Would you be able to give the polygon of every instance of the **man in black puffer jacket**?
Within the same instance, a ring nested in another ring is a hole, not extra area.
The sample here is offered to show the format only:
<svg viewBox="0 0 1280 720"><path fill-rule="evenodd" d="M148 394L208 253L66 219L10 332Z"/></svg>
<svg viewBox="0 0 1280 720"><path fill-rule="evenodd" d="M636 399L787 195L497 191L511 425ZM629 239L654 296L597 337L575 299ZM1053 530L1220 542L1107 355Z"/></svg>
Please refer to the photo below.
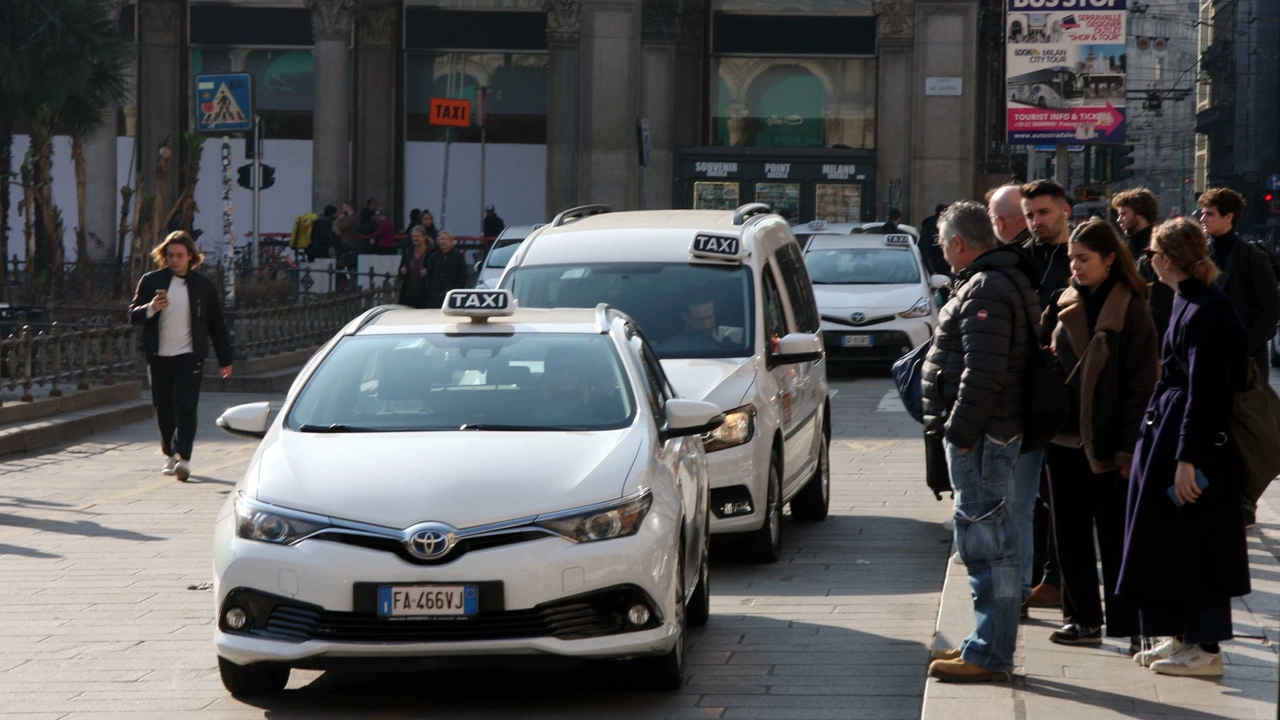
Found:
<svg viewBox="0 0 1280 720"><path fill-rule="evenodd" d="M1019 254L1000 248L984 205L964 201L951 206L941 215L939 242L949 264L957 273L955 294L942 309L932 345L921 372L926 430L942 433L955 497L955 543L968 571L974 595L976 630L957 648L932 663L929 674L946 682L972 682L1008 679L1013 667L1022 588L1014 513L1014 471L1022 443L1023 376L1030 351L1038 341L1039 294L1022 269Z"/></svg>

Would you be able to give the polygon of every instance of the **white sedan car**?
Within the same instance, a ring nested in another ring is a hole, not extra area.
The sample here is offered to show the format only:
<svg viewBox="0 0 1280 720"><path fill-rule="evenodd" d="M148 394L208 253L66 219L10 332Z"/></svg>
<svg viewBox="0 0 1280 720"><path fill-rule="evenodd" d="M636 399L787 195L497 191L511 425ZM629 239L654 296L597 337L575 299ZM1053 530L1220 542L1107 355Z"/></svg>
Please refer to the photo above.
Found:
<svg viewBox="0 0 1280 720"><path fill-rule="evenodd" d="M828 360L833 363L886 366L930 337L937 324L938 307L934 292L950 283L944 275L928 275L913 239L908 234L814 234L808 239L804 257L814 288Z"/></svg>
<svg viewBox="0 0 1280 720"><path fill-rule="evenodd" d="M460 290L449 293L443 311L384 307L369 311L343 329L303 369L273 422L266 402L239 406L224 413L217 424L232 433L263 437L247 471L218 516L213 553L217 610L215 641L222 681L234 695L281 691L292 667L322 669L380 658L405 668L417 657L551 655L579 658L636 658L636 677L652 687L677 688L682 680L686 626L708 620L708 481L701 435L717 428L724 418L713 404L676 398L655 356L631 318L611 308L516 310L507 291Z"/></svg>

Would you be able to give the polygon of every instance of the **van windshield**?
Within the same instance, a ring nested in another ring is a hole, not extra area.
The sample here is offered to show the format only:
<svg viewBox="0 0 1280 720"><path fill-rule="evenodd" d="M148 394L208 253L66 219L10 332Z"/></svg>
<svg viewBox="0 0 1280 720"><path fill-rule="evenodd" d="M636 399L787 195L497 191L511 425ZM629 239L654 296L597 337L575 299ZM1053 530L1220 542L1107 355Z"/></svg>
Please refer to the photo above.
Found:
<svg viewBox="0 0 1280 720"><path fill-rule="evenodd" d="M745 357L753 354L753 286L750 268L674 263L594 263L519 267L509 271L504 286L509 289L522 307L568 307L589 308L605 302L633 317L661 358L716 358Z"/></svg>
<svg viewBox="0 0 1280 720"><path fill-rule="evenodd" d="M447 335L443 334L355 336L342 339L306 383L288 414L286 427L303 432L392 432L443 430L583 431L628 427L634 415L634 401L624 368L609 335L527 333L512 335Z"/></svg>

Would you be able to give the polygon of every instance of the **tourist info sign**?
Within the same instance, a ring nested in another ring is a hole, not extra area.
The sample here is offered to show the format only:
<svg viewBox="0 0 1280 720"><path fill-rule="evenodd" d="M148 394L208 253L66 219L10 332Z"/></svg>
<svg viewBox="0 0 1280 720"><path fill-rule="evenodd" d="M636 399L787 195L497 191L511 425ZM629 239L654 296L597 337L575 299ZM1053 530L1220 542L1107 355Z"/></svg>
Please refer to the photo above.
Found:
<svg viewBox="0 0 1280 720"><path fill-rule="evenodd" d="M208 133L220 133L250 131L253 127L252 92L252 76L247 72L246 73L196 75L196 103L195 114L197 131Z"/></svg>
<svg viewBox="0 0 1280 720"><path fill-rule="evenodd" d="M1126 141L1125 69L1127 0L1006 0L1006 70L1007 134L1009 144L1120 144Z"/></svg>

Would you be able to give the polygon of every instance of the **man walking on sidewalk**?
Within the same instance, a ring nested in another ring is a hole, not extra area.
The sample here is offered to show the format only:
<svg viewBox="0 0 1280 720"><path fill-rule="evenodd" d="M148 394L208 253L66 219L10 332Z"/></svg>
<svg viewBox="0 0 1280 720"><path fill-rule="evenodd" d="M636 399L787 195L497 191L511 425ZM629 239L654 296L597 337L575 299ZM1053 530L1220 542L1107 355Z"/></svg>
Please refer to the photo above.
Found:
<svg viewBox="0 0 1280 720"><path fill-rule="evenodd" d="M221 294L211 280L191 270L203 262L203 256L188 233L175 230L153 251L152 256L159 269L142 276L129 309L131 323L143 326L141 347L146 355L153 403L161 436L161 448L167 459L161 473L186 481L190 475L190 463L197 422L198 399L210 340L213 344L223 378L231 375L233 351L223 319Z"/></svg>
<svg viewBox="0 0 1280 720"><path fill-rule="evenodd" d="M1014 514L1014 472L1023 439L1023 378L1027 359L1034 346L1039 305L1032 281L1020 270L1018 254L1001 251L985 206L963 201L950 206L939 219L939 241L947 262L957 274L955 293L941 311L933 345L923 365L923 400L926 429L944 434L944 446L955 497L955 543L968 572L974 600L975 630L961 645L930 664L930 675L946 682L975 682L1009 679L1014 661L1022 588Z"/></svg>

